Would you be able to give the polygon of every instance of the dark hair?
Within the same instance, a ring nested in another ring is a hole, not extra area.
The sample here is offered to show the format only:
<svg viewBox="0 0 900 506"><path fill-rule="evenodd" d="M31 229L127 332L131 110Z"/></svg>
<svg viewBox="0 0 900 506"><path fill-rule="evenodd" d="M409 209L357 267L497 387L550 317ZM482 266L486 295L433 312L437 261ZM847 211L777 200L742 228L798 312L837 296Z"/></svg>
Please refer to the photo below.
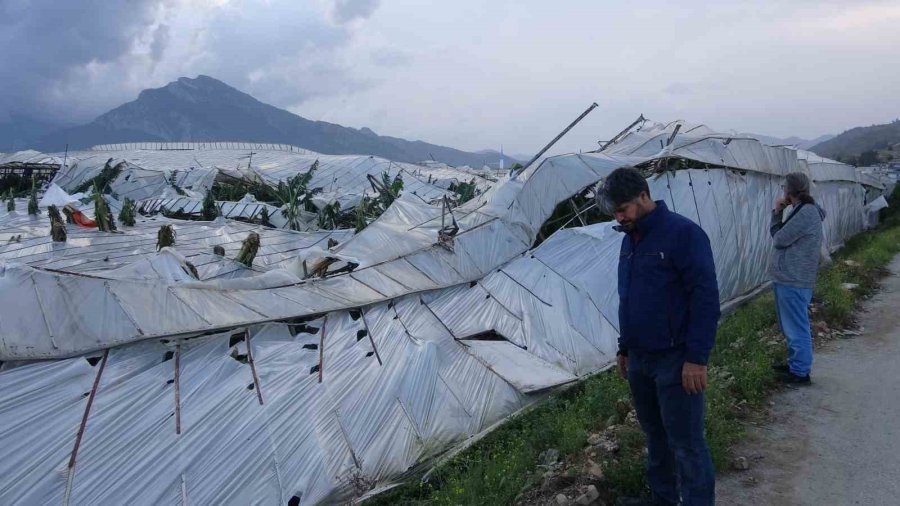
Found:
<svg viewBox="0 0 900 506"><path fill-rule="evenodd" d="M610 173L599 186L596 197L599 206L609 212L624 203L632 200L638 198L641 192L646 192L649 197L650 195L649 187L646 180L637 169L630 167L621 167Z"/></svg>
<svg viewBox="0 0 900 506"><path fill-rule="evenodd" d="M788 173L785 180L785 187L787 194L796 198L801 202L807 204L815 204L815 200L810 194L810 180L806 174L799 172Z"/></svg>

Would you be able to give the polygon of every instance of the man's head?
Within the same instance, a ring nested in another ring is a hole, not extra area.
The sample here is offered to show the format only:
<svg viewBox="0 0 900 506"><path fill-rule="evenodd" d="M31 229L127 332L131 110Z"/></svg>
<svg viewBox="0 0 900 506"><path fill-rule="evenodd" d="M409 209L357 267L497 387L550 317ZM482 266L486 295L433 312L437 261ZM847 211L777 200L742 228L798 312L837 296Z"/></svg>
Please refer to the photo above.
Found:
<svg viewBox="0 0 900 506"><path fill-rule="evenodd" d="M624 167L615 170L607 176L597 192L598 205L603 209L612 214L623 230L630 231L634 229L638 221L655 209L656 205L650 195L648 184L640 172L631 167Z"/></svg>

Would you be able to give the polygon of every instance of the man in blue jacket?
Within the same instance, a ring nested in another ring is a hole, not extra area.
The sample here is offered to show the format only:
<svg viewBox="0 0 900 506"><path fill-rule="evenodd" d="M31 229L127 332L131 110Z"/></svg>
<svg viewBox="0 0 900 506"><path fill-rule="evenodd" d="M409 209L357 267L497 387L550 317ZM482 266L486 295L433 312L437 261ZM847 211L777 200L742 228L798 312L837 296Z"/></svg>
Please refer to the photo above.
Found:
<svg viewBox="0 0 900 506"><path fill-rule="evenodd" d="M707 385L707 362L714 343L718 319L720 314L718 288L710 242L704 231L692 221L669 210L664 201L652 201L646 179L634 168L620 168L608 175L598 194L599 202L610 210L624 234L618 268L619 318L619 347L617 362L619 372L629 383L638 420L647 439L648 456L647 477L651 492L651 498L621 502L622 504L685 505L714 505L714 470L704 434L704 390Z"/></svg>

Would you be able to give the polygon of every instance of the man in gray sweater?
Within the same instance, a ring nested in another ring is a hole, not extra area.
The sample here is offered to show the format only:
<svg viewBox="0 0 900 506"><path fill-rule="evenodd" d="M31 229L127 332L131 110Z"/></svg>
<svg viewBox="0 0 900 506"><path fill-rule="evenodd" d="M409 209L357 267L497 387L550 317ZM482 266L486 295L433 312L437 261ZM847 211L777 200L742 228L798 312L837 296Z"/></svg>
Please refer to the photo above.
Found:
<svg viewBox="0 0 900 506"><path fill-rule="evenodd" d="M810 182L806 174L798 173L787 174L784 186L784 195L776 200L772 213L770 232L774 241L774 256L770 271L775 294L777 315L781 329L787 340L789 356L787 364L773 367L782 374L782 381L800 385L809 384L812 361L812 340L808 310L816 280L823 238L822 223L825 217L825 211L817 205L810 193ZM784 210L789 205L793 208L787 218L783 219Z"/></svg>

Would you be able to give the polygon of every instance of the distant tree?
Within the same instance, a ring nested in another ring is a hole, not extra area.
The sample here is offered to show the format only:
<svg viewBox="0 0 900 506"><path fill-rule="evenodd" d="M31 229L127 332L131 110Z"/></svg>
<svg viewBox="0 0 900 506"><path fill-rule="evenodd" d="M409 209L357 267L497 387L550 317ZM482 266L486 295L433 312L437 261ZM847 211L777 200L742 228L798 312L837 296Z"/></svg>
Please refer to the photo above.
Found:
<svg viewBox="0 0 900 506"><path fill-rule="evenodd" d="M868 150L861 153L859 157L857 165L860 166L867 166L874 165L878 163L878 155L876 151L872 150Z"/></svg>

